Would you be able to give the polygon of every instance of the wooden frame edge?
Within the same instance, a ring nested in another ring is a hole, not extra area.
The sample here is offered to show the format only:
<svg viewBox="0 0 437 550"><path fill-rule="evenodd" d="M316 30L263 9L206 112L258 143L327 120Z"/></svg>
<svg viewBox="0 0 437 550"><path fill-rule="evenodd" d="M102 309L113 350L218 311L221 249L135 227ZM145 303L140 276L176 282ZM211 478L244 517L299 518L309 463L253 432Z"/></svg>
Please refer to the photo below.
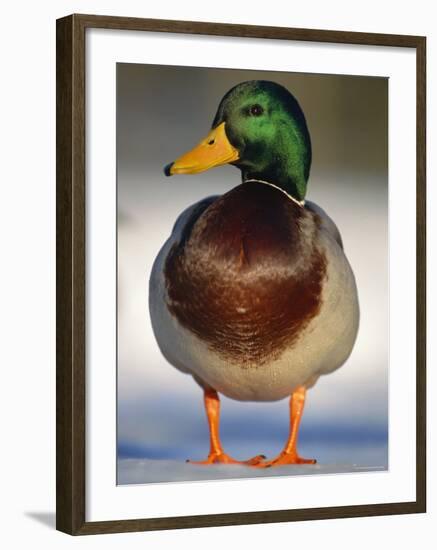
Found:
<svg viewBox="0 0 437 550"><path fill-rule="evenodd" d="M56 39L57 59L56 79L57 83L56 104L57 131L56 152L56 216L57 224L56 239L57 243L56 294L57 325L56 332L57 351L56 382L56 410L57 414L56 429L56 496L57 500L56 529L71 534L76 534L85 523L85 173L84 46L77 18L70 16L57 21Z"/></svg>
<svg viewBox="0 0 437 550"><path fill-rule="evenodd" d="M426 405L427 401L426 384L426 279L426 126L426 37L418 37L416 48L416 179L416 254L416 309L417 313L416 326L416 461L416 498L421 512L426 512L427 495L426 476L427 467L426 446Z"/></svg>
<svg viewBox="0 0 437 550"><path fill-rule="evenodd" d="M386 46L416 48L423 37L419 36L348 31L281 27L208 22L152 19L130 17L104 16L85 14L73 14L72 16L77 23L84 28L90 27L120 30L127 29L132 30L206 35L235 37L309 41L328 43L339 43L375 46L381 45Z"/></svg>
<svg viewBox="0 0 437 550"><path fill-rule="evenodd" d="M57 312L56 423L56 529L71 535L81 535L248 524L285 522L398 514L423 513L426 509L426 281L426 38L421 36L398 35L243 25L74 14L57 20L56 45L57 52L56 137L56 222L57 226L56 241L56 308ZM416 501L399 503L288 510L92 522L85 522L85 425L86 420L85 383L85 28L102 28L259 38L416 48L417 70L417 342Z"/></svg>
<svg viewBox="0 0 437 550"><path fill-rule="evenodd" d="M292 510L283 510L225 514L203 515L175 517L91 522L85 523L74 535L112 534L145 531L167 530L212 527L289 522L364 517L387 515L400 515L424 512L416 502L407 502L372 505L335 507L325 508L315 508Z"/></svg>

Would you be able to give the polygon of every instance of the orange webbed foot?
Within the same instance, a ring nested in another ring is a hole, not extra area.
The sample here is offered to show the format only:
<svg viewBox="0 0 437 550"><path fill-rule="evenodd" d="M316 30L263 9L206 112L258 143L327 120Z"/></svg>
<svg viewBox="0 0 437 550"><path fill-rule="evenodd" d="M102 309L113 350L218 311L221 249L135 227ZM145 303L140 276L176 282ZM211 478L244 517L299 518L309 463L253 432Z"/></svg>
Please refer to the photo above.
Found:
<svg viewBox="0 0 437 550"><path fill-rule="evenodd" d="M297 438L305 401L306 389L303 385L296 388L291 397L290 402L290 425L289 436L285 446L281 453L274 459L262 462L256 465L256 467L263 468L276 467L276 466L313 464L317 463L315 459L308 459L300 457L297 451Z"/></svg>
<svg viewBox="0 0 437 550"><path fill-rule="evenodd" d="M257 466L262 463L265 458L265 455L258 455L250 459L243 461L241 461L234 459L227 454L222 452L218 453L210 453L207 458L207 459L199 461L187 460L188 463L198 465L223 464L235 464L249 466Z"/></svg>
<svg viewBox="0 0 437 550"><path fill-rule="evenodd" d="M300 457L297 453L289 453L282 451L276 458L256 464L257 467L263 468L267 468L276 466L295 465L300 465L307 464L312 465L318 462L314 459L308 459Z"/></svg>

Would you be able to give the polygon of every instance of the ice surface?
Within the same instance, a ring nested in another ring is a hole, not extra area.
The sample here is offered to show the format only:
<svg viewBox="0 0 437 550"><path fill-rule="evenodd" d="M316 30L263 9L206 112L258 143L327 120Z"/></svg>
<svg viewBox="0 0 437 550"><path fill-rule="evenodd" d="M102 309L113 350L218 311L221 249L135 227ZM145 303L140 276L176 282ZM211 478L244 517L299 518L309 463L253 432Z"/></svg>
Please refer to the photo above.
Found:
<svg viewBox="0 0 437 550"><path fill-rule="evenodd" d="M118 485L146 483L230 479L281 476L338 474L372 471L383 471L387 469L387 447L384 443L380 445L358 445L353 448L341 448L344 446L331 446L317 447L318 452L310 454L306 452L303 456L317 456L319 462L314 465L293 465L262 469L253 468L242 465L197 465L188 463L183 460L167 459L133 458L122 458L118 460ZM192 457L194 461L206 457L201 455ZM345 461L340 461L337 457L345 456ZM308 446L307 451L311 451L312 446Z"/></svg>

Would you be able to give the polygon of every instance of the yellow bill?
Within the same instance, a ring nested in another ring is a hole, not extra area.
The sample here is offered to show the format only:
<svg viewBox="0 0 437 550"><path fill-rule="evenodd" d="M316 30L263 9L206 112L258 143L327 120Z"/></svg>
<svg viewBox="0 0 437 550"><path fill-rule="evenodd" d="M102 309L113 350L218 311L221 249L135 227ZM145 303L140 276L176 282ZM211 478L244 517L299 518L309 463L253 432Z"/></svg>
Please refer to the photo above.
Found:
<svg viewBox="0 0 437 550"><path fill-rule="evenodd" d="M214 167L237 161L239 157L238 151L229 141L226 135L224 121L215 128L193 149L186 153L170 164L165 167L164 171L167 176L178 174L194 174L202 172Z"/></svg>

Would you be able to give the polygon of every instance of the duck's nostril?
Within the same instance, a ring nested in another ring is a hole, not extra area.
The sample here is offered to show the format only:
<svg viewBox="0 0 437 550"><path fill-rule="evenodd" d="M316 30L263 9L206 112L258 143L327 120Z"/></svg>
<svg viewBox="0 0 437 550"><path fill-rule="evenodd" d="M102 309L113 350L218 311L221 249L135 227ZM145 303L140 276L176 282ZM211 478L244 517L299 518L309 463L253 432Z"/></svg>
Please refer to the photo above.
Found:
<svg viewBox="0 0 437 550"><path fill-rule="evenodd" d="M213 140L212 138L208 143L208 145L213 145L215 142L214 138Z"/></svg>

